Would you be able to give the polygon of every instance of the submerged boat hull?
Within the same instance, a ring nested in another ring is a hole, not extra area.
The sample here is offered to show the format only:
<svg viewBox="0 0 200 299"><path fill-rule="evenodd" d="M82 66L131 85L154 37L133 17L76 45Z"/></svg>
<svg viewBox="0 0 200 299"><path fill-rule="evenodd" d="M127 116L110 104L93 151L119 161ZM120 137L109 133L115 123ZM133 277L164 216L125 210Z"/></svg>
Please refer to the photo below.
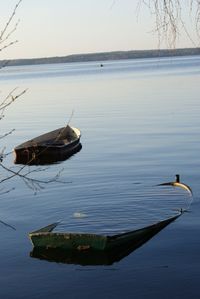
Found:
<svg viewBox="0 0 200 299"><path fill-rule="evenodd" d="M175 216L143 228L125 233L120 234L111 236L103 235L92 234L78 233L62 233L52 232L53 229L51 225L47 227L29 234L29 239L30 237L32 243L35 248L55 249L57 248L67 250L81 250L110 251L117 247L120 247L125 245L134 244L138 246L143 243L146 239L150 238L179 217L181 214ZM48 230L50 226L51 230Z"/></svg>

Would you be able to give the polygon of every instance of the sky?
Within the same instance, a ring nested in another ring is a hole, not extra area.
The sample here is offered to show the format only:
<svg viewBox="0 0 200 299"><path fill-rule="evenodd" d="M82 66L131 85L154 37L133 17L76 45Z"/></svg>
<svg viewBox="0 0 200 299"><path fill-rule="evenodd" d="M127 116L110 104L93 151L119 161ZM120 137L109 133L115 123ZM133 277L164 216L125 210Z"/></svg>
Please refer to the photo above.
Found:
<svg viewBox="0 0 200 299"><path fill-rule="evenodd" d="M19 40L17 43L0 52L0 60L5 59L32 58L58 56L64 56L74 54L114 51L153 49L158 49L158 38L154 31L155 25L155 20L148 8L143 6L138 13L138 5L139 0L22 0L10 28L11 31L18 19L20 19L17 29L11 36L9 41ZM2 31L18 0L1 0L0 7L0 31ZM187 34L181 32L180 36L177 42L177 47L192 47L195 45L188 39ZM190 32L190 26L191 20L186 17L186 22ZM161 45L161 48L166 48L166 45Z"/></svg>

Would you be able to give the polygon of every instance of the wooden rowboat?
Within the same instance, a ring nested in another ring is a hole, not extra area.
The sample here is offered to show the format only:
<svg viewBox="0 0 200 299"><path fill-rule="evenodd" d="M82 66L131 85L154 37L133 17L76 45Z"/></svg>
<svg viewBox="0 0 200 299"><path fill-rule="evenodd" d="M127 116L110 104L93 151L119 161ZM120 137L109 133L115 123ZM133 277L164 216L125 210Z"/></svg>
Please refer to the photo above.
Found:
<svg viewBox="0 0 200 299"><path fill-rule="evenodd" d="M182 212L172 217L153 224L149 226L139 229L115 235L104 235L81 233L72 233L52 232L54 228L58 225L58 223L54 223L47 226L36 231L29 233L29 237L34 247L37 248L54 249L58 248L64 250L74 250L83 251L87 250L98 251L109 251L121 246L133 244L137 244L138 247L140 243L144 243L144 240L150 238L168 225L172 222L176 220L182 213Z"/></svg>
<svg viewBox="0 0 200 299"><path fill-rule="evenodd" d="M118 262L127 256L147 242L163 229L165 227L179 217L181 213L180 214L144 228L123 234L107 237L109 236L104 236L80 234L56 234L51 232L56 225L57 224L53 224L35 232L29 234L34 247L30 254L31 257L52 262L83 265L83 266L90 265L111 265L114 263Z"/></svg>
<svg viewBox="0 0 200 299"><path fill-rule="evenodd" d="M70 156L77 152L80 148L80 141L81 133L79 129L67 125L66 127L60 128L37 137L27 141L21 144L14 148L15 158L15 164L32 164L39 159L40 160L63 160L69 156Z"/></svg>

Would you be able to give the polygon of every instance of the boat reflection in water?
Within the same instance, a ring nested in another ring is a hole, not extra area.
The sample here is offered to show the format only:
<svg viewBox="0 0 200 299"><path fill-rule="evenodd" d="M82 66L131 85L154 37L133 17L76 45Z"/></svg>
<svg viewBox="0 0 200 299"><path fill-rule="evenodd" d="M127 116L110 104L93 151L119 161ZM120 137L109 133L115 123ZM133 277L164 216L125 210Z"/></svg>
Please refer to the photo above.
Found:
<svg viewBox="0 0 200 299"><path fill-rule="evenodd" d="M149 226L140 229L117 235L111 236L92 235L82 234L56 233L50 232L53 230L52 226L47 226L52 229L47 232L45 228L29 234L29 236L34 246L34 247L30 254L31 257L52 262L81 265L83 266L96 265L111 265L116 262L118 262L125 257L144 244L168 225L179 217L182 213L181 211L179 214ZM93 249L98 247L104 238L104 246L100 249Z"/></svg>
<svg viewBox="0 0 200 299"><path fill-rule="evenodd" d="M58 151L59 152L54 151L53 153L48 153L40 155L41 154L32 155L31 159L29 156L16 156L14 162L15 164L32 165L48 165L61 162L71 158L73 156L77 153L82 149L82 144L80 143L71 151L66 152Z"/></svg>

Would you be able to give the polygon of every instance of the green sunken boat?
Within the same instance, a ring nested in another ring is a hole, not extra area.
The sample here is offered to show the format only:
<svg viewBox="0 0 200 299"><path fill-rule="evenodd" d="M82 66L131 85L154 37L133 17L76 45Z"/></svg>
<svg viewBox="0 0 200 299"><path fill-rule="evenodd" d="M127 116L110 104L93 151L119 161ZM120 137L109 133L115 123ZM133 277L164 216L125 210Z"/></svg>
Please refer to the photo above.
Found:
<svg viewBox="0 0 200 299"><path fill-rule="evenodd" d="M86 251L84 250L99 251L109 251L120 247L126 245L131 245L137 244L137 246L144 243L145 240L149 239L160 231L172 222L176 220L183 212L182 210L181 212L172 217L142 228L135 230L115 235L103 235L83 233L53 232L53 230L59 223L54 223L47 226L36 231L29 233L29 237L34 247L35 248L54 249L71 250Z"/></svg>

